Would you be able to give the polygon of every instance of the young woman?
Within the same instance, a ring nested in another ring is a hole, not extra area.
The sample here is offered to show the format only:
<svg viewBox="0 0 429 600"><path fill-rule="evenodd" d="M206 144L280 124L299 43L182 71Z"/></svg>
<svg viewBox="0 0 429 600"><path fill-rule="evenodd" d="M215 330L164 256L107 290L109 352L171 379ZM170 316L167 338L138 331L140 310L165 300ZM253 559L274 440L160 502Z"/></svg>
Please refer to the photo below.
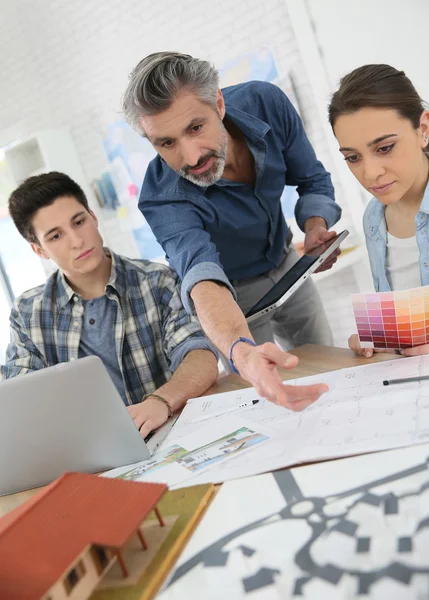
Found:
<svg viewBox="0 0 429 600"><path fill-rule="evenodd" d="M415 88L404 72L387 65L366 65L356 69L341 80L339 89L332 97L329 107L329 119L343 155L351 171L365 189L374 195L364 213L363 223L372 274L376 291L398 290L429 285L429 154L429 113ZM358 335L351 335L348 345L357 353L367 357L372 356L373 350L360 348ZM404 350L402 354L409 356L429 353L429 344Z"/></svg>

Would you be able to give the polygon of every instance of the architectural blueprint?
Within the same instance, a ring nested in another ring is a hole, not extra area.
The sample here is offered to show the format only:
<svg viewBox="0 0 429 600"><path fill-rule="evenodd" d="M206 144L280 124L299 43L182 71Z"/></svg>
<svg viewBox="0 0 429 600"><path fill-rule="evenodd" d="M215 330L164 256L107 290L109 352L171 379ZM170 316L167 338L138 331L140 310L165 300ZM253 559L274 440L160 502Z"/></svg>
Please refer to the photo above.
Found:
<svg viewBox="0 0 429 600"><path fill-rule="evenodd" d="M263 399L253 407L233 411L238 404L259 397L253 388L214 395L189 401L174 428L174 438L176 443L195 428L192 420L231 405L231 416L225 415L210 419L213 424L232 417L267 426L278 434L251 454L238 457L219 467L214 466L210 471L192 478L188 485L211 481L216 482L264 472L304 462L364 453L420 443L429 442L429 381L383 386L383 380L424 375L429 375L429 356L422 356L340 370L285 382L288 385L305 385L318 382L328 383L330 389L319 400L302 412L294 412L275 405ZM208 425L209 419L198 425Z"/></svg>
<svg viewBox="0 0 429 600"><path fill-rule="evenodd" d="M429 443L409 448L341 460L228 482L222 487L185 550L160 596L160 600L243 598L250 600L292 599L321 600L353 599L372 600L422 600L429 597Z"/></svg>

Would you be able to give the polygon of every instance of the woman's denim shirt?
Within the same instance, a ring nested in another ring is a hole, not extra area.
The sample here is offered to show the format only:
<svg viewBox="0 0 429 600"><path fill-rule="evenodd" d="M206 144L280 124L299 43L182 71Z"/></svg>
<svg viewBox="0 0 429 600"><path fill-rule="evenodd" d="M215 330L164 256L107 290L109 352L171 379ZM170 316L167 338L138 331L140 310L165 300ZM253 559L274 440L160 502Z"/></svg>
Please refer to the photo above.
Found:
<svg viewBox="0 0 429 600"><path fill-rule="evenodd" d="M379 292L392 291L386 275L386 262L387 234L385 218L385 206L375 198L372 198L365 211L363 218L363 224L366 242L372 274L375 290ZM417 244L419 249L419 263L421 283L422 286L429 285L429 251L428 232L429 210L429 183L426 188L420 208L415 218Z"/></svg>

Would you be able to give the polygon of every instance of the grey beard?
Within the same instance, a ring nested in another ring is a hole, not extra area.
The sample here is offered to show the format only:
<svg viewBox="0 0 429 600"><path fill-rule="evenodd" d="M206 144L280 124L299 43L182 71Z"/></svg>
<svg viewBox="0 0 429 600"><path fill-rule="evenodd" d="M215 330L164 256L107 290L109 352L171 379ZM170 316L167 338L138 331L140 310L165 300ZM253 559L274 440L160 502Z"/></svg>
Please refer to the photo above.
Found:
<svg viewBox="0 0 429 600"><path fill-rule="evenodd" d="M218 154L215 155L215 163L209 171L199 175L194 175L186 170L189 168L180 169L176 172L184 178L197 185L202 187L206 187L215 183L221 178L225 167L227 152L227 143L228 145L227 131L221 119L219 119L221 124L222 132L222 141L221 148Z"/></svg>
<svg viewBox="0 0 429 600"><path fill-rule="evenodd" d="M197 185L203 187L209 186L217 182L222 176L225 166L225 159L220 157L215 159L216 160L212 168L207 172L200 175L195 175L186 172L182 169L179 170L179 174L184 178L188 180L192 183Z"/></svg>

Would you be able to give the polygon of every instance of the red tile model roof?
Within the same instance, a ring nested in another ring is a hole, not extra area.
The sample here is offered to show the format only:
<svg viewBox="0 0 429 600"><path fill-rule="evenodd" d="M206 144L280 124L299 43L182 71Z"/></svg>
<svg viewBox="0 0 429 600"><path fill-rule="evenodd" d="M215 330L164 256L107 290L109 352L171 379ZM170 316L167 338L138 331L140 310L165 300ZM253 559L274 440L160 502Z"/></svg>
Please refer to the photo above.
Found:
<svg viewBox="0 0 429 600"><path fill-rule="evenodd" d="M167 486L160 484L141 483L77 473L67 473L28 501L0 519L0 598L6 600L39 600L68 569L83 550L90 544L120 548L124 545L167 490Z"/></svg>

